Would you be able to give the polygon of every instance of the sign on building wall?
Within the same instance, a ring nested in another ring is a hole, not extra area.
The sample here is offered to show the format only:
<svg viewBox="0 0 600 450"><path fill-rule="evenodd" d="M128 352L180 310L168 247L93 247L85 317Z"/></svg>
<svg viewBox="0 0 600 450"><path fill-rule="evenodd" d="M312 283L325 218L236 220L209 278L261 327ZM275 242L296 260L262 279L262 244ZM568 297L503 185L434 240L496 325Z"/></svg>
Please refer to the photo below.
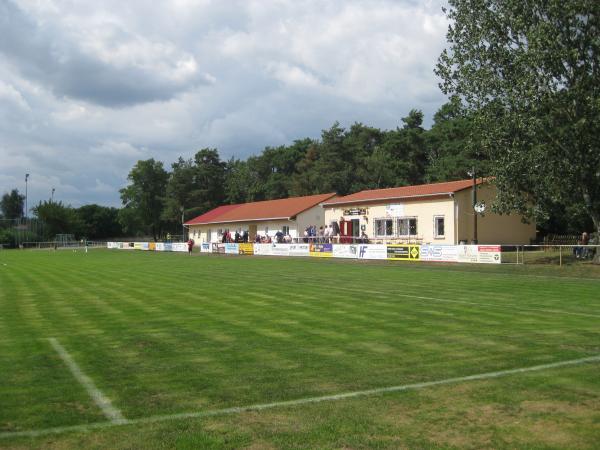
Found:
<svg viewBox="0 0 600 450"><path fill-rule="evenodd" d="M367 209L365 208L349 208L351 209L346 209L342 212L344 216L349 216L366 215L367 213Z"/></svg>
<svg viewBox="0 0 600 450"><path fill-rule="evenodd" d="M386 205L385 212L386 212L386 216L391 217L401 217L405 215L404 212L404 205L402 204L388 204L390 205Z"/></svg>

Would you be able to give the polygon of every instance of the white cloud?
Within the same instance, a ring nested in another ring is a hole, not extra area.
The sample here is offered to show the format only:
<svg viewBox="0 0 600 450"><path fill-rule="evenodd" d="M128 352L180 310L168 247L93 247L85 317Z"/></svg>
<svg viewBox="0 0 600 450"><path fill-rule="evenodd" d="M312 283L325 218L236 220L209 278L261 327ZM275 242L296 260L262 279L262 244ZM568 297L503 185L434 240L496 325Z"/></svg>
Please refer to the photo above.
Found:
<svg viewBox="0 0 600 450"><path fill-rule="evenodd" d="M346 126L356 121L383 128L395 128L412 107L424 110L428 121L444 101L432 71L442 47L447 26L440 3L393 0L231 0L175 0L150 4L146 1L7 0L0 4L0 20L3 30L0 53L0 192L20 187L23 173L31 173L31 196L47 199L49 187L57 187L57 196L73 204L92 202L119 204L118 189L126 184L126 175L137 160L151 157L164 161L166 167L179 156L189 157L202 147L217 147L224 159L234 154L241 158L261 151L265 146L285 144L297 138L316 137L337 120Z"/></svg>

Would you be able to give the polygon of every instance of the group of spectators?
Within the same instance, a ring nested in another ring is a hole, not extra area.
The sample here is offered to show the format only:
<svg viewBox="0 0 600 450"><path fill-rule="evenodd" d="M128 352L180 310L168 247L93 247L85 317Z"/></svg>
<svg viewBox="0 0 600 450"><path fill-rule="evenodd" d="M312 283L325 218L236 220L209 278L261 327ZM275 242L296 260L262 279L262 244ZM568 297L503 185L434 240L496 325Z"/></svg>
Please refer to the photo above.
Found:
<svg viewBox="0 0 600 450"><path fill-rule="evenodd" d="M233 236L229 230L225 230L221 238L221 243L249 243L249 238L248 231L244 231L241 233L238 231L235 232Z"/></svg>
<svg viewBox="0 0 600 450"><path fill-rule="evenodd" d="M595 252L595 248L588 247L588 245L593 244L590 240L590 236L587 232L583 232L581 237L576 244L579 244L575 247L573 249L574 256L578 259L582 259L593 258Z"/></svg>
<svg viewBox="0 0 600 450"><path fill-rule="evenodd" d="M285 234L281 231L277 231L274 235L273 238L267 234L264 236L257 235L254 242L257 243L292 243L292 238L289 234Z"/></svg>

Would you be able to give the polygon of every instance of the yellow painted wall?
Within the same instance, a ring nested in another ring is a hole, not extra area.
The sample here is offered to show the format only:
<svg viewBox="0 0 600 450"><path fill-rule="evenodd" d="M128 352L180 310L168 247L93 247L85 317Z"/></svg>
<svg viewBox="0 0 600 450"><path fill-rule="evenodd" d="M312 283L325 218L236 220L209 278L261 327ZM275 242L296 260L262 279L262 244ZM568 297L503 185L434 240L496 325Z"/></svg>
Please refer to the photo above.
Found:
<svg viewBox="0 0 600 450"><path fill-rule="evenodd" d="M496 188L492 185L480 185L477 190L477 202L484 201L487 206L483 216L478 216L478 243L483 244L529 244L536 236L536 227L535 222L523 223L520 215L500 215L491 212L490 207L496 198ZM455 193L457 205L458 241L464 240L470 242L473 238L473 220L472 193L471 188Z"/></svg>
<svg viewBox="0 0 600 450"><path fill-rule="evenodd" d="M408 237L396 236L390 238L375 235L375 219L390 218L408 218L413 217L417 218L417 238L420 243L454 244L454 200L450 197L427 200L394 201L378 204L355 204L338 207L325 207L325 221L328 225L332 221L339 221L342 216L345 220L360 219L360 225L366 225L366 233L370 239L380 239L388 241L409 241ZM444 237L434 237L434 216L443 216L445 220L445 232ZM366 216L343 215L345 209L362 209L367 209ZM387 207L391 205L393 207L391 213ZM414 241L415 237L411 235L410 240Z"/></svg>

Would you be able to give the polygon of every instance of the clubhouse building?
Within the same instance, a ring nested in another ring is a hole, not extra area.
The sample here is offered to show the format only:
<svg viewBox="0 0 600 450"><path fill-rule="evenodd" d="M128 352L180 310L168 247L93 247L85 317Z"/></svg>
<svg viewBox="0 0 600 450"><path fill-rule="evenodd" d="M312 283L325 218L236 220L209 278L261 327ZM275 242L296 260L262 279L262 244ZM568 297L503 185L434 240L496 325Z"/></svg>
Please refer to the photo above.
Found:
<svg viewBox="0 0 600 450"><path fill-rule="evenodd" d="M224 233L247 235L248 242L254 242L257 235L274 237L277 232L290 236L294 241L302 239L304 230L309 226L336 229L336 236L329 241L341 243L366 242L370 243L456 245L477 242L481 244L528 244L536 238L536 228L533 222L525 223L520 215L501 215L491 212L489 208L496 196L496 187L482 179L476 181L477 203L481 207L477 213L473 207L473 179L384 189L366 190L345 196L337 196L333 193L221 206L214 209L185 223L189 230L189 236L199 244L203 242L221 242Z"/></svg>
<svg viewBox="0 0 600 450"><path fill-rule="evenodd" d="M343 235L359 238L364 235L372 242L458 245L462 243L470 243L476 238L479 244L529 244L536 236L535 222L523 223L521 215L501 215L491 212L489 208L496 196L496 187L480 179L476 181L477 203L481 206L487 205L482 213L476 213L472 205L473 181L469 179L457 181L383 189L361 191L347 196L332 198L323 202L325 224L337 222Z"/></svg>
<svg viewBox="0 0 600 450"><path fill-rule="evenodd" d="M316 195L229 205L222 205L183 224L189 229L189 236L198 243L205 242L220 242L224 233L229 232L233 235L236 231L241 235L247 232L250 243L254 241L257 235L274 237L278 231L295 239L301 237L304 230L310 226L325 224L324 211L321 205L324 201L331 199L336 195L333 193Z"/></svg>

